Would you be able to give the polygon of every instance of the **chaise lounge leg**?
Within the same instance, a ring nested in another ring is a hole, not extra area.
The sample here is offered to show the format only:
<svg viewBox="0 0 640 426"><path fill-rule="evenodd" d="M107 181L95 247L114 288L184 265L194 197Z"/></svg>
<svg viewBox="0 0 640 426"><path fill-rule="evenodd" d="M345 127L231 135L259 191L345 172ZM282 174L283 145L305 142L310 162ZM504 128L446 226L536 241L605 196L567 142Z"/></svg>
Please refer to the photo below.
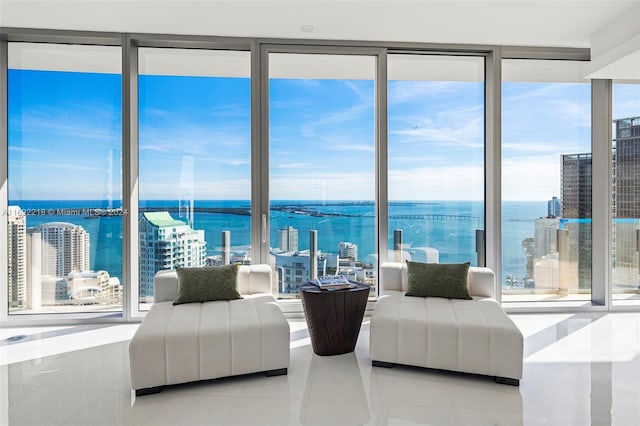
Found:
<svg viewBox="0 0 640 426"><path fill-rule="evenodd" d="M136 397L158 393L162 390L162 386L156 386L158 387L153 387L140 389L136 389L135 391Z"/></svg>
<svg viewBox="0 0 640 426"><path fill-rule="evenodd" d="M266 371L266 376L269 377L283 375L287 375L288 371L288 369L287 368L284 368L280 369L270 370Z"/></svg>
<svg viewBox="0 0 640 426"><path fill-rule="evenodd" d="M372 360L372 366L378 367L391 368L395 365L392 363L380 361Z"/></svg>
<svg viewBox="0 0 640 426"><path fill-rule="evenodd" d="M495 382L501 384L503 384L515 386L519 386L519 380L517 379L501 377L496 376L495 378Z"/></svg>

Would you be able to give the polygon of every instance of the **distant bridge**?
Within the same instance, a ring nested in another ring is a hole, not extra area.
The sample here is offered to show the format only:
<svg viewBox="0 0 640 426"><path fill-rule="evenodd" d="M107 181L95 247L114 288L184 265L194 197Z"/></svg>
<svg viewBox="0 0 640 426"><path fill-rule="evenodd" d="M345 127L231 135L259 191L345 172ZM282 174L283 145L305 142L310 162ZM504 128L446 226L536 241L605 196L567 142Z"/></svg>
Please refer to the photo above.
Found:
<svg viewBox="0 0 640 426"><path fill-rule="evenodd" d="M390 215L388 219L411 220L451 221L482 221L481 217L466 215L432 214L408 214L406 215ZM282 211L292 214L298 214L317 217L364 217L369 215L339 213L319 212L316 211L287 208L273 208L272 206L271 210ZM211 207L195 207L191 210L195 213L207 213L230 214L248 216L252 213L249 208ZM141 207L140 212L167 211L171 213L179 213L188 211L185 207L180 208L171 206L173 207Z"/></svg>
<svg viewBox="0 0 640 426"><path fill-rule="evenodd" d="M479 221L482 219L480 217L465 215L459 215L437 214L413 214L409 215L390 215L388 219L414 220L421 220L444 221Z"/></svg>

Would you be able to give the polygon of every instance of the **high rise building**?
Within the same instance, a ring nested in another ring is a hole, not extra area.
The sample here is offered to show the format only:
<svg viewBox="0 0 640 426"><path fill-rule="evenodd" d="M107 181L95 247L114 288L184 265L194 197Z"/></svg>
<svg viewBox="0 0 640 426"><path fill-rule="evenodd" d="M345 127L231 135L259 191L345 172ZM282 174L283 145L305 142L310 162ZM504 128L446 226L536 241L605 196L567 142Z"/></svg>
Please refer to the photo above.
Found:
<svg viewBox="0 0 640 426"><path fill-rule="evenodd" d="M36 233L41 235L41 249L40 268L42 276L60 277L64 277L72 271L83 271L88 270L90 266L89 258L90 234L81 226L64 222L48 222L28 229L27 234L31 235Z"/></svg>
<svg viewBox="0 0 640 426"><path fill-rule="evenodd" d="M279 249L285 252L294 252L298 251L298 229L288 226L283 228L278 231L278 245Z"/></svg>
<svg viewBox="0 0 640 426"><path fill-rule="evenodd" d="M555 196L553 196L551 200L548 201L548 212L547 217L550 218L554 218L559 217L562 215L561 206L560 200Z"/></svg>
<svg viewBox="0 0 640 426"><path fill-rule="evenodd" d="M174 219L167 211L161 212L146 212L139 218L139 245L140 249L139 266L139 294L141 301L152 301L154 293L153 278L158 271L165 269L174 269L178 267L204 267L206 262L206 242L203 230L194 230L187 223Z"/></svg>
<svg viewBox="0 0 640 426"><path fill-rule="evenodd" d="M348 258L352 260L358 260L358 246L350 242L339 242L338 253L340 258Z"/></svg>
<svg viewBox="0 0 640 426"><path fill-rule="evenodd" d="M21 209L16 206L9 206L8 211L8 293L9 307L22 307L26 305L27 277L27 261L26 222L26 218Z"/></svg>
<svg viewBox="0 0 640 426"><path fill-rule="evenodd" d="M620 218L640 218L640 197L636 196L636 191L640 186L640 117L634 117L614 120L615 126L614 153L614 169L615 173L614 188L614 195L615 217Z"/></svg>
<svg viewBox="0 0 640 426"><path fill-rule="evenodd" d="M579 289L591 289L592 239L591 221L584 219L591 219L592 215L592 153L562 155L561 184L562 199L561 203L564 226L570 233L568 255L569 253L569 265L573 266L577 265L577 280Z"/></svg>
<svg viewBox="0 0 640 426"><path fill-rule="evenodd" d="M638 267L638 258L636 250L636 224L634 219L640 218L640 197L636 195L636 188L640 187L640 117L631 117L614 120L615 130L612 158L612 169L613 179L612 192L613 242L612 246L617 286L635 286ZM587 268L591 261L591 223L579 223L580 219L591 219L592 188L591 190L592 162L591 154L572 154L562 156L562 216L572 219L565 225L573 235L570 239L570 253L578 253L579 288L584 288L588 278L590 284L590 273Z"/></svg>
<svg viewBox="0 0 640 426"><path fill-rule="evenodd" d="M615 126L613 160L613 190L612 197L613 235L612 253L615 265L614 272L614 281L619 288L637 289L638 257L636 246L637 218L640 218L640 196L636 193L640 185L640 117L630 117L613 121Z"/></svg>
<svg viewBox="0 0 640 426"><path fill-rule="evenodd" d="M592 204L592 153L584 153L582 154L572 154L562 155L561 176L561 194L562 198L561 203L562 217L567 218L591 218Z"/></svg>

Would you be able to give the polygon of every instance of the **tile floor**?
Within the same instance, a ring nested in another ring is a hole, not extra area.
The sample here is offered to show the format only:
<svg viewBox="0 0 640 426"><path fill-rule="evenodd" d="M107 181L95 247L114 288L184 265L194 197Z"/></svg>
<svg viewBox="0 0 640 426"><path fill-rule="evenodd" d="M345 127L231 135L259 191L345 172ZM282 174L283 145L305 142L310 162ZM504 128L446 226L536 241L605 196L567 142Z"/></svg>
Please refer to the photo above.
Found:
<svg viewBox="0 0 640 426"><path fill-rule="evenodd" d="M171 387L158 394L135 398L129 388L128 342L137 325L54 327L0 329L0 425L279 425L298 424L321 425L601 425L640 425L640 313L596 314L520 314L511 316L525 335L524 375L520 388L497 384L487 378L408 367L373 368L368 357L368 324L365 320L355 353L322 358L313 354L304 321L291 321L291 361L288 375L268 378L261 374ZM25 336L16 342L9 341L14 336Z"/></svg>

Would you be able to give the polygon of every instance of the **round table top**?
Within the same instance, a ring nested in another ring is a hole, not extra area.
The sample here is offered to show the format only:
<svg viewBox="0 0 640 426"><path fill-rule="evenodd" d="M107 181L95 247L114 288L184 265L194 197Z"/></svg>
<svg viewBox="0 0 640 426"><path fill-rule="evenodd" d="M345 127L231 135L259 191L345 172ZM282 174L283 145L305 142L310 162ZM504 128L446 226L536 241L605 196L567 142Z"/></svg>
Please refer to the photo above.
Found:
<svg viewBox="0 0 640 426"><path fill-rule="evenodd" d="M300 291L308 293L327 293L327 294L335 292L353 292L357 291L370 290L372 287L366 284L361 283L353 281L350 281L351 286L350 288L331 290L322 290L316 285L309 283L304 284L300 286Z"/></svg>

